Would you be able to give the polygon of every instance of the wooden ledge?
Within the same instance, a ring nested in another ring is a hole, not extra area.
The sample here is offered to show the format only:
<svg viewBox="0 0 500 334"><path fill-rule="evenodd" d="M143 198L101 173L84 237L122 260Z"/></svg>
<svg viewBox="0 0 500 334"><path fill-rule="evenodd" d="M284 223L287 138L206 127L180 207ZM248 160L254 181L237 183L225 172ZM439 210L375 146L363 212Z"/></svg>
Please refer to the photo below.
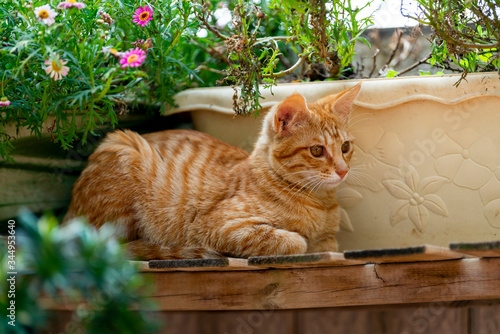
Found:
<svg viewBox="0 0 500 334"><path fill-rule="evenodd" d="M392 263L308 268L268 269L245 271L216 271L145 273L156 285L155 292L150 296L158 305L161 310L175 311L196 310L251 310L312 308L437 302L500 299L500 258L468 258L453 260L407 263Z"/></svg>
<svg viewBox="0 0 500 334"><path fill-rule="evenodd" d="M154 292L144 296L153 300L161 311L211 311L292 309L426 303L433 302L444 302L500 300L500 260L499 243L493 242L488 245L483 243L454 246L453 251L447 248L428 246L358 252L309 254L301 255L243 259L187 260L140 262L140 271L155 285ZM66 304L42 298L41 303L45 308L57 310L74 310L78 306L75 302ZM478 257L465 257L460 247L464 247Z"/></svg>

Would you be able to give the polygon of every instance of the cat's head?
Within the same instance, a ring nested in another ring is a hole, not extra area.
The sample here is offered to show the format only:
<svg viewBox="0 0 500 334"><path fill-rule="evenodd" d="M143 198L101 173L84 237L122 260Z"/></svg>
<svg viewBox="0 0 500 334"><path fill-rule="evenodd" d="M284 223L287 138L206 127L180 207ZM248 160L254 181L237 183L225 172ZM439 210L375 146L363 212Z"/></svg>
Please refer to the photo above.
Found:
<svg viewBox="0 0 500 334"><path fill-rule="evenodd" d="M271 166L281 178L306 189L326 189L335 187L344 180L350 170L350 162L353 152L353 137L350 133L348 124L354 101L360 90L361 82L355 86L338 94L327 96L313 103L307 103L302 95L295 93L278 104L266 117L263 136L268 147L268 160Z"/></svg>

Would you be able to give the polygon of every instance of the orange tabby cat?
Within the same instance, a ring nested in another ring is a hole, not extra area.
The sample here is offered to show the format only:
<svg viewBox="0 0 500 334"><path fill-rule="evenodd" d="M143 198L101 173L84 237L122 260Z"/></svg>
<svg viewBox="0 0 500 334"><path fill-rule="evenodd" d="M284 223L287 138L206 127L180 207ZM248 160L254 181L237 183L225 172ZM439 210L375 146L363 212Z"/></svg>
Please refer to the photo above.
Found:
<svg viewBox="0 0 500 334"><path fill-rule="evenodd" d="M349 173L349 162L353 152L353 139L348 130L349 117L354 100L361 88L359 84L341 93L326 97L314 103L307 103L300 94L295 93L274 107L264 119L262 131L251 155L240 148L229 145L206 134L187 130L171 130L143 135L128 131L117 131L109 135L90 157L88 165L74 186L71 203L65 220L84 214L97 228L106 222L112 222L123 230L128 241L128 250L134 257L146 259L204 258L226 255L238 257L291 254L311 252L337 251L336 234L339 228L339 211L334 189Z"/></svg>

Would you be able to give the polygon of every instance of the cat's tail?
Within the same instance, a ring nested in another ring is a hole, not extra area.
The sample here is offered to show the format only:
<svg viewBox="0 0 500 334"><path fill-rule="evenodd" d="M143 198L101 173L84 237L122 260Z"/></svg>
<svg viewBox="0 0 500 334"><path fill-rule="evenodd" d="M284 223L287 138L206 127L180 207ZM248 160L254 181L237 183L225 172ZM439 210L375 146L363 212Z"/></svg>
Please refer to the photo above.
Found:
<svg viewBox="0 0 500 334"><path fill-rule="evenodd" d="M221 258L225 257L222 254L201 248L179 247L166 247L140 239L139 240L135 240L125 244L127 256L132 259L137 260L161 260L184 259L198 259Z"/></svg>

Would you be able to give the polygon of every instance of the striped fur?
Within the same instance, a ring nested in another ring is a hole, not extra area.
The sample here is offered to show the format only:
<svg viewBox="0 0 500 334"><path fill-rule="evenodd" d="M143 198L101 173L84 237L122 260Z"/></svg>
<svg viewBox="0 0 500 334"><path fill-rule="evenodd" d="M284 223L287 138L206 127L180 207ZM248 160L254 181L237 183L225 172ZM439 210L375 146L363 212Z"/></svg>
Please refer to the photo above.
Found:
<svg viewBox="0 0 500 334"><path fill-rule="evenodd" d="M206 258L227 255L238 257L290 254L337 250L336 234L339 227L339 212L334 190L348 172L353 140L347 129L352 104L360 89L358 85L349 90L308 104L300 94L293 94L275 107L265 117L260 137L250 155L240 148L229 145L206 134L187 130L171 130L143 135L125 130L109 134L89 159L88 165L74 186L71 203L65 220L84 215L98 228L107 221L118 225L128 243L131 256L145 259ZM323 152L319 158L313 155L312 146L321 147L313 152ZM341 147L350 149L343 153Z"/></svg>

